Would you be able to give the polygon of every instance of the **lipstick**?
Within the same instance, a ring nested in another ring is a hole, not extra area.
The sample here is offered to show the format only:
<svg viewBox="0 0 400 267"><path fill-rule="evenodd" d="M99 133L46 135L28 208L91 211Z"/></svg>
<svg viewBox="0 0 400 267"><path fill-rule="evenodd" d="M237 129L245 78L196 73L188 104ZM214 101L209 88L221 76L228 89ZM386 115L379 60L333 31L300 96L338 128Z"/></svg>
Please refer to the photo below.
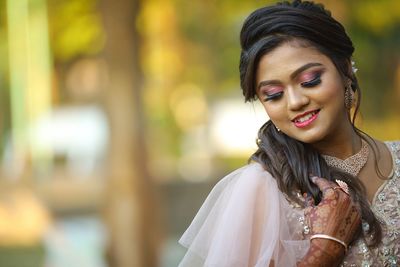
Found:
<svg viewBox="0 0 400 267"><path fill-rule="evenodd" d="M301 128L303 128L309 125L316 119L317 119L319 112L319 110L316 110L308 112L302 114L298 116L294 119L292 120L296 127Z"/></svg>

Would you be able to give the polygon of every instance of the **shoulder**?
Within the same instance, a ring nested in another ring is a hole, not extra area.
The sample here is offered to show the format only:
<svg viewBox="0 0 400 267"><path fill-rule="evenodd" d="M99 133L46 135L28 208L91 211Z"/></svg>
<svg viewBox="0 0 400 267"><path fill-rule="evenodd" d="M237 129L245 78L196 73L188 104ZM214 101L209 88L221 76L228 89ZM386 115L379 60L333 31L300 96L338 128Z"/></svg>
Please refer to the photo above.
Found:
<svg viewBox="0 0 400 267"><path fill-rule="evenodd" d="M399 153L400 149L400 140L396 140L392 141L386 141L384 142L388 147L392 153Z"/></svg>
<svg viewBox="0 0 400 267"><path fill-rule="evenodd" d="M391 155L391 157L393 161L394 164L399 164L400 166L400 141L386 141L384 142Z"/></svg>
<svg viewBox="0 0 400 267"><path fill-rule="evenodd" d="M221 179L216 185L213 190L213 191L217 190L218 191L225 189L235 191L235 193L239 193L245 191L259 191L266 187L277 189L276 181L269 172L265 170L261 164L253 162L230 173Z"/></svg>
<svg viewBox="0 0 400 267"><path fill-rule="evenodd" d="M243 214L250 216L249 212L254 211L254 207L264 206L272 200L275 204L280 194L275 179L271 176L269 172L265 171L261 165L257 163L251 163L236 170L223 177L214 187L208 195L203 204L199 210L192 223L203 223L206 218L210 221L215 220L220 222L225 221L223 217L228 217L227 223L232 218L244 218Z"/></svg>
<svg viewBox="0 0 400 267"><path fill-rule="evenodd" d="M296 256L288 242L284 249L278 246L280 239L291 240L286 214L290 212L285 205L281 205L285 200L278 188L275 180L270 173L263 168L259 163L251 163L230 173L220 180L210 193L190 225L179 241L183 246L187 247L188 251L179 266L212 266L227 267L250 266L269 266L269 262L274 256L274 251L280 248L279 260L284 260L290 263L278 266L295 266ZM286 252L284 259L280 257ZM279 262L277 257L274 261Z"/></svg>
<svg viewBox="0 0 400 267"><path fill-rule="evenodd" d="M385 141L385 143L389 149L392 156L393 171L396 176L399 177L400 177L400 141Z"/></svg>
<svg viewBox="0 0 400 267"><path fill-rule="evenodd" d="M179 266L216 266L227 267L248 266L249 262L258 262L260 266L268 266L270 257L258 252L260 248L268 247L273 250L277 242L279 234L278 230L280 215L280 194L274 178L258 163L251 163L228 174L215 185L188 228L178 242L189 249ZM270 225L277 229L265 229ZM195 262L200 264L192 264Z"/></svg>
<svg viewBox="0 0 400 267"><path fill-rule="evenodd" d="M239 200L243 203L248 199L247 204L254 203L254 201L258 195L264 195L267 191L274 192L279 192L276 181L269 172L264 169L261 164L253 162L235 170L225 176L217 182L207 197L199 211L199 213L207 213L216 206L223 206L226 208L229 206L235 206Z"/></svg>
<svg viewBox="0 0 400 267"><path fill-rule="evenodd" d="M375 160L377 161L380 171L386 176L390 176L394 167L398 163L400 156L400 141L381 141L376 139L372 139L373 142L372 147L374 154Z"/></svg>
<svg viewBox="0 0 400 267"><path fill-rule="evenodd" d="M260 163L254 162L252 162L239 168L233 171L224 177L222 180L226 179L230 179L227 177L236 176L246 175L250 174L258 176L270 176L269 172L266 171Z"/></svg>

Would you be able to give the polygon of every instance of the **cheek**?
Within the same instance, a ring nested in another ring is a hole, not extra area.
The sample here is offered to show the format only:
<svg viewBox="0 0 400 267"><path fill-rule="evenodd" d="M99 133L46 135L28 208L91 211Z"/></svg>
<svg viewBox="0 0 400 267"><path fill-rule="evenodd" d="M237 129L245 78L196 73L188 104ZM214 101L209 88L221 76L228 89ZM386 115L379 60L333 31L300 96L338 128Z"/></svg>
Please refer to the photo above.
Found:
<svg viewBox="0 0 400 267"><path fill-rule="evenodd" d="M276 104L276 103L269 105L271 104L266 103L262 103L265 111L266 111L268 117L273 121L277 121L283 118L284 114L285 114L281 106Z"/></svg>
<svg viewBox="0 0 400 267"><path fill-rule="evenodd" d="M333 82L331 83L326 85L325 89L324 87L324 92L321 96L321 101L328 102L338 102L342 103L344 100L344 87L343 89L340 85L340 83Z"/></svg>

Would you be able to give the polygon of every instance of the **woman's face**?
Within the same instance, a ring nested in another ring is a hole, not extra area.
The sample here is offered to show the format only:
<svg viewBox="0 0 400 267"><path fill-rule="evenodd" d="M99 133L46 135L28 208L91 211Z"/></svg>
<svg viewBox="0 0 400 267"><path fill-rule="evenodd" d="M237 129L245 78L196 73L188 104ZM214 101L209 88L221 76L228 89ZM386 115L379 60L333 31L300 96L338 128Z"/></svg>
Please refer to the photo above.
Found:
<svg viewBox="0 0 400 267"><path fill-rule="evenodd" d="M344 81L331 60L313 47L305 47L293 42L283 44L262 57L259 63L256 76L257 95L273 123L283 132L294 139L311 144L326 141L331 137L335 137L343 131L344 127L350 125L344 103Z"/></svg>

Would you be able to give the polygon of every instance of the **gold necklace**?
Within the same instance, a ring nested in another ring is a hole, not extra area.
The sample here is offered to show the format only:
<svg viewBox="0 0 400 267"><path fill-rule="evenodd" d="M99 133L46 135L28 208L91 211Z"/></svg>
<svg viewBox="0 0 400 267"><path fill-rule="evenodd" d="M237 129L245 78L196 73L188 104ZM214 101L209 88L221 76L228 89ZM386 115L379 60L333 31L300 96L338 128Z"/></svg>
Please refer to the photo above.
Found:
<svg viewBox="0 0 400 267"><path fill-rule="evenodd" d="M362 138L362 146L360 151L353 155L343 160L333 156L323 155L322 156L330 167L334 167L342 170L356 177L365 165L368 159L369 154L369 150L367 142L365 142Z"/></svg>

